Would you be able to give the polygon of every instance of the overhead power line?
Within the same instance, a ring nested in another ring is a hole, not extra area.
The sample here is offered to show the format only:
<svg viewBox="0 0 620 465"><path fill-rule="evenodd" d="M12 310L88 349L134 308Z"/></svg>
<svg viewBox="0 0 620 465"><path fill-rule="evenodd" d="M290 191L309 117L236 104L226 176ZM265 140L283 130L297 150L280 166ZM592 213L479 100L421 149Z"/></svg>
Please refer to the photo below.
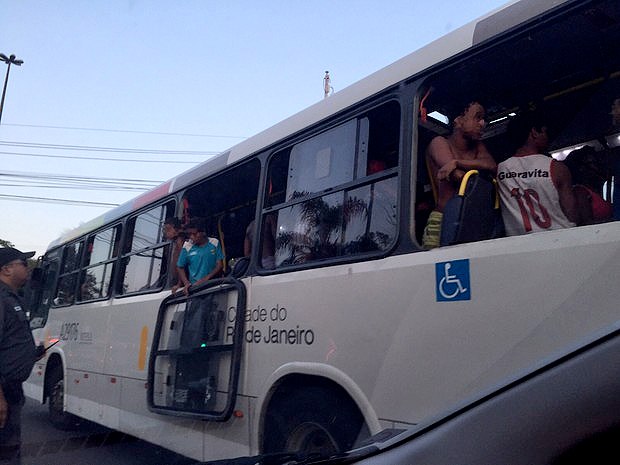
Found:
<svg viewBox="0 0 620 465"><path fill-rule="evenodd" d="M169 160L135 159L120 158L98 157L59 155L36 154L0 151L0 154L25 157L55 158L56 159L68 159L92 161L121 162L153 163L162 164L190 164L195 165L204 160L194 161L173 159ZM212 155L217 154L214 151Z"/></svg>
<svg viewBox="0 0 620 465"><path fill-rule="evenodd" d="M114 203L95 202L75 200L65 199L60 199L41 197L20 196L16 195L10 195L0 194L0 199L4 199L8 200L29 202L44 203L55 203L73 205L87 206L107 208L115 207L120 204Z"/></svg>
<svg viewBox="0 0 620 465"><path fill-rule="evenodd" d="M64 175L42 174L38 173L0 172L0 187L18 187L60 189L86 190L127 191L145 191L153 188L160 184L162 181L151 180L131 179L101 178L80 176Z"/></svg>
<svg viewBox="0 0 620 465"><path fill-rule="evenodd" d="M74 130L84 131L103 132L121 133L140 134L175 136L202 137L211 138L243 139L248 138L245 136L221 135L206 134L184 133L163 132L153 131L130 130L110 129L99 128L77 127L46 125L20 124L11 123L5 123L4 126L26 127L51 129Z"/></svg>
<svg viewBox="0 0 620 465"><path fill-rule="evenodd" d="M0 187L19 187L40 188L44 188L70 190L91 190L114 191L137 191L142 192L146 190L140 187L120 186L87 186L89 187L82 186L60 185L53 184L49 185L41 184L34 184L23 182L25 183L17 183L13 184L7 183L0 183Z"/></svg>
<svg viewBox="0 0 620 465"><path fill-rule="evenodd" d="M165 150L159 149L141 149L127 148L107 147L87 146L56 144L49 144L33 143L10 141L0 141L0 146L6 146L26 148L33 148L59 150L92 151L106 152L140 154L151 155L155 154L168 155L199 155L203 156L208 155L213 155L220 152L206 151Z"/></svg>
<svg viewBox="0 0 620 465"><path fill-rule="evenodd" d="M70 180L82 179L102 181L126 182L137 183L159 184L163 182L158 180L149 180L126 178L115 178L95 177L68 175L63 175L44 173L29 173L21 172L5 171L0 173L0 175L20 177L27 177L49 179L72 179Z"/></svg>

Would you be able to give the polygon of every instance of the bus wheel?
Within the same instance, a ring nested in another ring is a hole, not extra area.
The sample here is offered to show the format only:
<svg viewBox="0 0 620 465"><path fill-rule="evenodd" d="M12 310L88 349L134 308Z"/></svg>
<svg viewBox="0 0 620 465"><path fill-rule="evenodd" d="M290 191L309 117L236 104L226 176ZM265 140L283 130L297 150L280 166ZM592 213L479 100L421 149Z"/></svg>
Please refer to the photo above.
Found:
<svg viewBox="0 0 620 465"><path fill-rule="evenodd" d="M77 417L69 413L64 410L64 381L62 373L62 370L57 368L54 371L51 376L49 397L48 401L49 413L49 419L53 426L61 430L71 430L78 426L79 421Z"/></svg>
<svg viewBox="0 0 620 465"><path fill-rule="evenodd" d="M328 389L316 386L296 389L279 397L270 408L265 421L264 438L264 453L283 452L298 452L304 454L318 454L328 456L351 449L359 438L368 435L363 418L357 407L349 396L339 390Z"/></svg>

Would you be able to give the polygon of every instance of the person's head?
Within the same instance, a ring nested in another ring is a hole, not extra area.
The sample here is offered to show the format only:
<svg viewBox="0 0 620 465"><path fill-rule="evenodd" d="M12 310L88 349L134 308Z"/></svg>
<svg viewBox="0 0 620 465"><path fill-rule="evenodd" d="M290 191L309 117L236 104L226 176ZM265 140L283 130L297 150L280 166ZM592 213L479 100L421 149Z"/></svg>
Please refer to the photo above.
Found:
<svg viewBox="0 0 620 465"><path fill-rule="evenodd" d="M203 245L207 241L206 230L206 224L203 218L191 218L186 228L186 230L189 238L194 244L199 245Z"/></svg>
<svg viewBox="0 0 620 465"><path fill-rule="evenodd" d="M593 147L586 145L584 147L571 151L564 161L564 163L568 168L571 173L573 183L587 185L591 187L597 187L603 183L605 179L605 175L599 159L595 150Z"/></svg>
<svg viewBox="0 0 620 465"><path fill-rule="evenodd" d="M173 240L181 234L182 230L182 226L181 222L178 218L174 217L170 217L165 220L163 227L163 233L166 240Z"/></svg>
<svg viewBox="0 0 620 465"><path fill-rule="evenodd" d="M36 252L22 252L17 249L10 247L0 248L0 280L10 287L15 291L25 284L29 277L30 272L28 268L27 259L31 258Z"/></svg>
<svg viewBox="0 0 620 465"><path fill-rule="evenodd" d="M549 140L548 127L545 121L545 117L540 113L528 111L512 119L509 123L507 131L509 139L513 147L513 152L526 145L540 153L544 153L549 145Z"/></svg>
<svg viewBox="0 0 620 465"><path fill-rule="evenodd" d="M464 106L462 112L453 119L453 131L458 131L465 139L473 141L481 141L484 130L486 126L485 111L484 107L478 101L471 101L466 105Z"/></svg>

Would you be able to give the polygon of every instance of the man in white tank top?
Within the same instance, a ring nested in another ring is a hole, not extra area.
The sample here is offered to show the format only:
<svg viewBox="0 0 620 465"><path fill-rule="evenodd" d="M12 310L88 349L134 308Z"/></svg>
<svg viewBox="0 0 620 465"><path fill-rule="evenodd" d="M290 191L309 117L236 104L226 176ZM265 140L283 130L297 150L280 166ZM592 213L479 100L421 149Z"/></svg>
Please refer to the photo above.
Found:
<svg viewBox="0 0 620 465"><path fill-rule="evenodd" d="M511 123L509 130L517 140L525 141L513 156L498 165L497 176L501 202L502 215L507 235L516 235L575 226L576 214L576 205L570 172L565 165L544 154L548 144L547 128L540 123L533 115L527 115Z"/></svg>

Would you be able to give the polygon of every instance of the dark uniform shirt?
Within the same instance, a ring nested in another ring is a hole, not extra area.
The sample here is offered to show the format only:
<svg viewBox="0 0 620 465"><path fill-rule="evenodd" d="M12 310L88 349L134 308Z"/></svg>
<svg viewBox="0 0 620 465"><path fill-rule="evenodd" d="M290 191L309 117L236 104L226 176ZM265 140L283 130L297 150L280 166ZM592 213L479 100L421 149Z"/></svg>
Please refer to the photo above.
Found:
<svg viewBox="0 0 620 465"><path fill-rule="evenodd" d="M36 348L27 318L25 308L21 299L11 288L0 281L0 380L8 403L17 403L23 400L21 385L29 376L36 359Z"/></svg>

